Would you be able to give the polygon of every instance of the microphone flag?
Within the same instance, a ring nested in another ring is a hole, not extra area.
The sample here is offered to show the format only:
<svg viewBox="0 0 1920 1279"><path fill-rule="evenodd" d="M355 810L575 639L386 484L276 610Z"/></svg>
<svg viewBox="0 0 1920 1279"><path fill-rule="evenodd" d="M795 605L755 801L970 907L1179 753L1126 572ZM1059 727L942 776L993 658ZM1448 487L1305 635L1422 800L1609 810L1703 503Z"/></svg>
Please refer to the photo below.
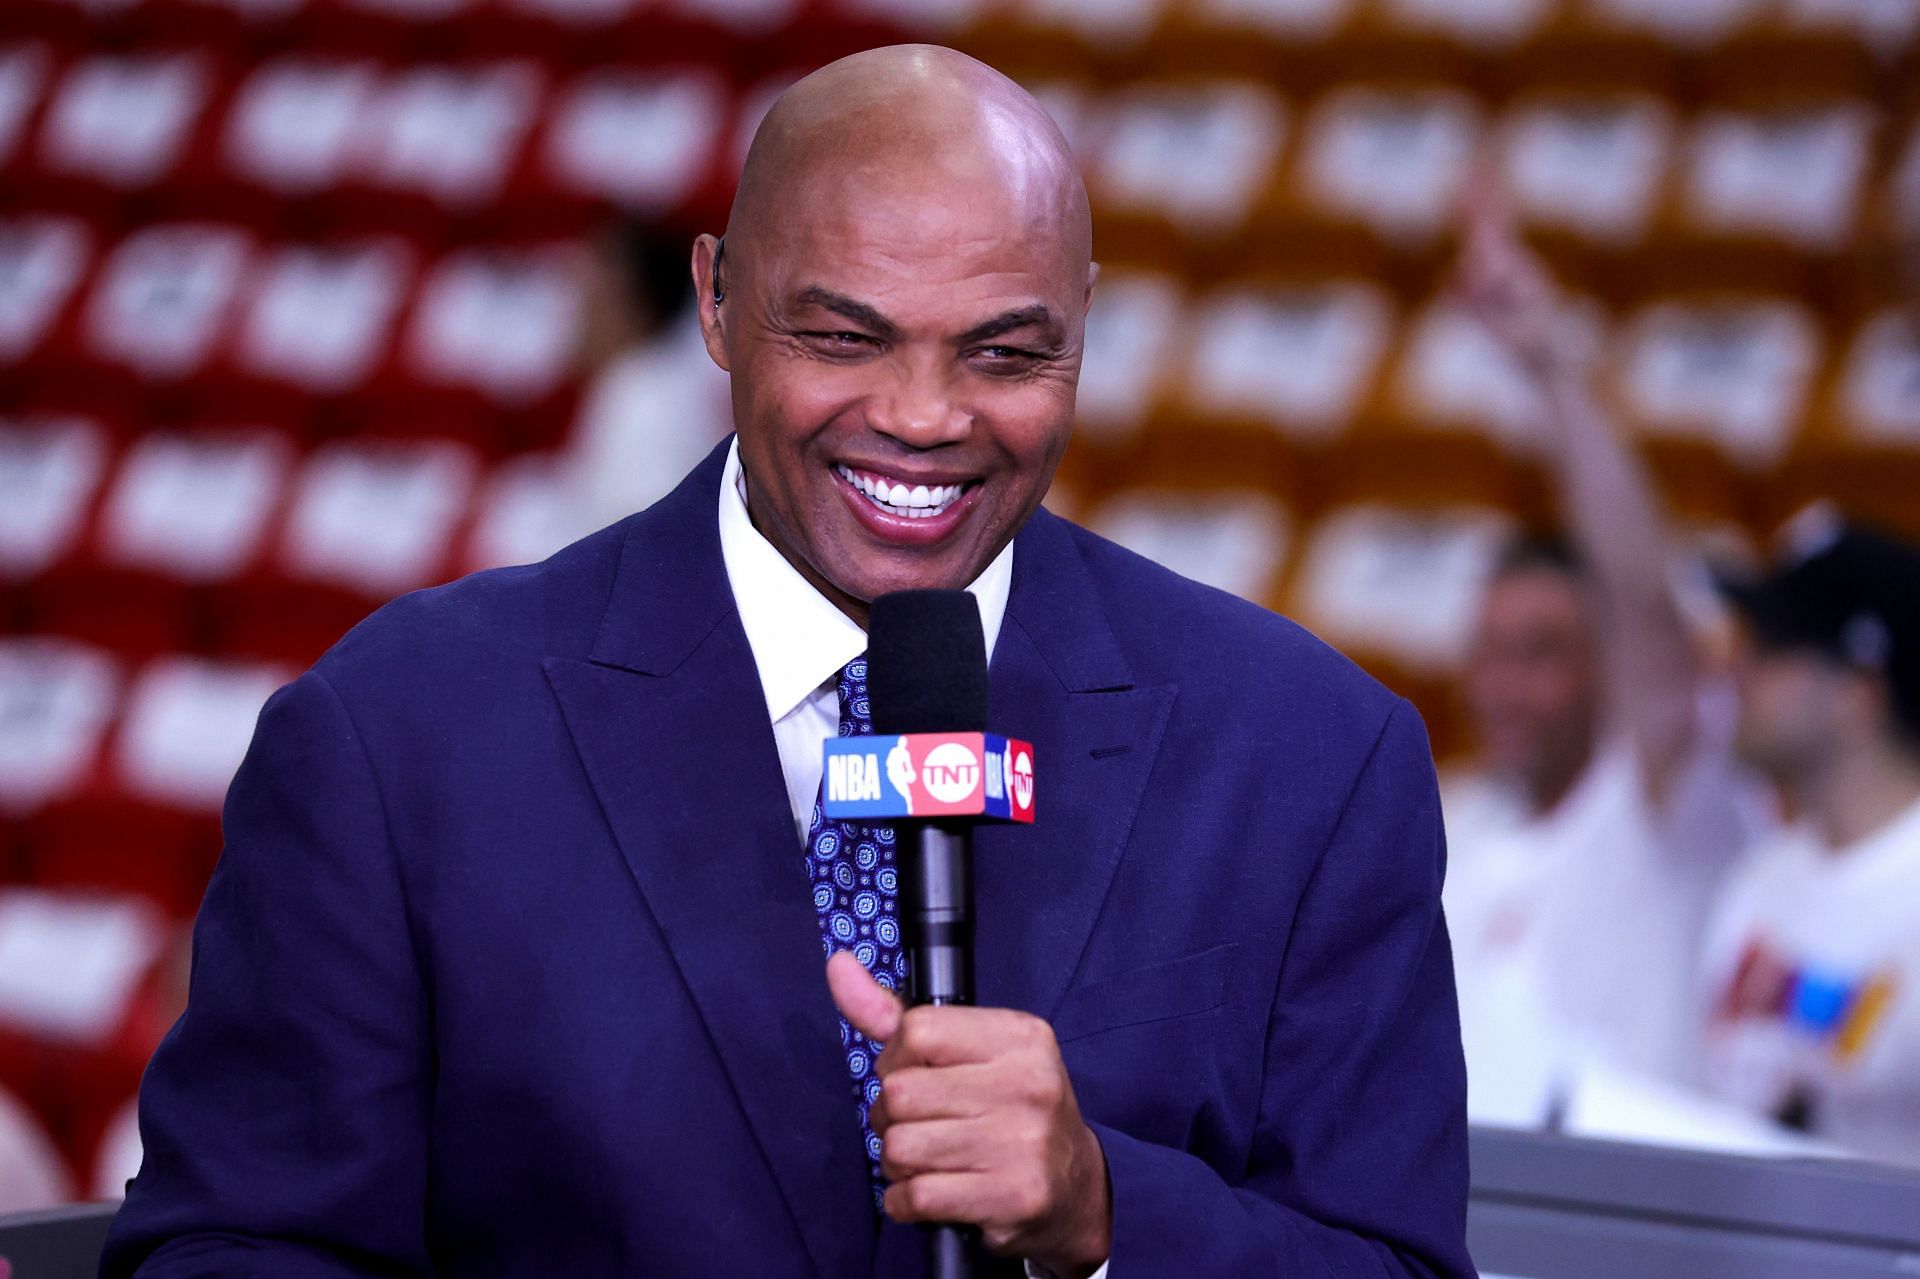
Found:
<svg viewBox="0 0 1920 1279"><path fill-rule="evenodd" d="M825 742L822 812L828 819L877 819L973 817L1025 823L1034 822L1033 746L1026 742L988 733L915 733L831 738Z"/></svg>

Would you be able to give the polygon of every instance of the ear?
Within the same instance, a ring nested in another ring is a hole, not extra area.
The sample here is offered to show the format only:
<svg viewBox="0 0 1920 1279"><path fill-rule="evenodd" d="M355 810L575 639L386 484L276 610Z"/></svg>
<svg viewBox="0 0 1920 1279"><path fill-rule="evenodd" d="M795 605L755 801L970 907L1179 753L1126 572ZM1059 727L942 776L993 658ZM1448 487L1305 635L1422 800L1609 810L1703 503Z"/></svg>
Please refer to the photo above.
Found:
<svg viewBox="0 0 1920 1279"><path fill-rule="evenodd" d="M697 315L706 349L713 360L722 370L731 371L726 348L722 309L716 298L715 269L718 257L719 240L709 233L697 237L693 245L691 267L697 298ZM724 288L727 282L721 279L719 286Z"/></svg>
<svg viewBox="0 0 1920 1279"><path fill-rule="evenodd" d="M1083 307L1083 315L1091 307L1101 269L1099 262L1089 262Z"/></svg>

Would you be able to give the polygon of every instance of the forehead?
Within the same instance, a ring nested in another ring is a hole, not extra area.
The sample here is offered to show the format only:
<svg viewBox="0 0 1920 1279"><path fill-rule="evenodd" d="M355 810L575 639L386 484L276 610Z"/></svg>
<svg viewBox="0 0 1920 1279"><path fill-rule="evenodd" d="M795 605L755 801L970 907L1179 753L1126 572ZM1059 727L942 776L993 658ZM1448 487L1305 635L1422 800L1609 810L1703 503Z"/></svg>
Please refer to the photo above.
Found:
<svg viewBox="0 0 1920 1279"><path fill-rule="evenodd" d="M1585 625L1589 594L1582 583L1566 573L1543 567L1525 567L1497 573L1488 584L1484 608L1488 620L1520 624L1551 624Z"/></svg>
<svg viewBox="0 0 1920 1279"><path fill-rule="evenodd" d="M869 167L854 170L837 182L812 181L794 203L799 214L786 220L767 238L764 271L778 301L811 287L824 288L886 309L888 305L925 313L969 309L992 301L1043 299L1063 315L1070 313L1069 299L1086 286L1085 252L1077 252L1055 202L992 180L937 173L919 180Z"/></svg>

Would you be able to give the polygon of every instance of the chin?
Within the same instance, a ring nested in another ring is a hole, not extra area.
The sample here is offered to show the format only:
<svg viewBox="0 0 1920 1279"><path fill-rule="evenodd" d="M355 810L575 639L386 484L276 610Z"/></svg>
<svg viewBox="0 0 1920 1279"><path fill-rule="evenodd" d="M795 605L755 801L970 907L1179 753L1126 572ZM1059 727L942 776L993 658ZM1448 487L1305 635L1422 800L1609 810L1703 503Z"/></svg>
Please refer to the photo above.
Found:
<svg viewBox="0 0 1920 1279"><path fill-rule="evenodd" d="M856 584L851 587L842 587L848 594L868 603L881 595L900 591L919 590L963 589L973 579L929 570L903 571L859 575L852 579Z"/></svg>

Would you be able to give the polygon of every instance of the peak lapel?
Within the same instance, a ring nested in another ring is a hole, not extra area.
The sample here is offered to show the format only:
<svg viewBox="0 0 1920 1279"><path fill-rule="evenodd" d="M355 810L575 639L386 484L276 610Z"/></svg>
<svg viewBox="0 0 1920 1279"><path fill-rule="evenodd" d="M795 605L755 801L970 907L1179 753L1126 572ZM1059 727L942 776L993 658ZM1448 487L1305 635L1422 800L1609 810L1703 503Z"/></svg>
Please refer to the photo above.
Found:
<svg viewBox="0 0 1920 1279"><path fill-rule="evenodd" d="M852 1090L840 1046L838 1019L825 984L822 944L756 670L724 573L713 506L724 452L711 457L669 499L634 519L592 661L548 658L546 671L589 778L648 911L668 942L747 1118L823 1279L861 1273L869 1263L875 1230Z"/></svg>
<svg viewBox="0 0 1920 1279"><path fill-rule="evenodd" d="M991 669L991 722L995 730L1034 742L1037 821L1030 827L983 827L976 839L977 978L980 1002L1051 1015L1079 963L1123 853L1172 706L1173 688L1138 688L1107 622L1104 606L1067 524L1042 511L1020 535L1008 615Z"/></svg>

